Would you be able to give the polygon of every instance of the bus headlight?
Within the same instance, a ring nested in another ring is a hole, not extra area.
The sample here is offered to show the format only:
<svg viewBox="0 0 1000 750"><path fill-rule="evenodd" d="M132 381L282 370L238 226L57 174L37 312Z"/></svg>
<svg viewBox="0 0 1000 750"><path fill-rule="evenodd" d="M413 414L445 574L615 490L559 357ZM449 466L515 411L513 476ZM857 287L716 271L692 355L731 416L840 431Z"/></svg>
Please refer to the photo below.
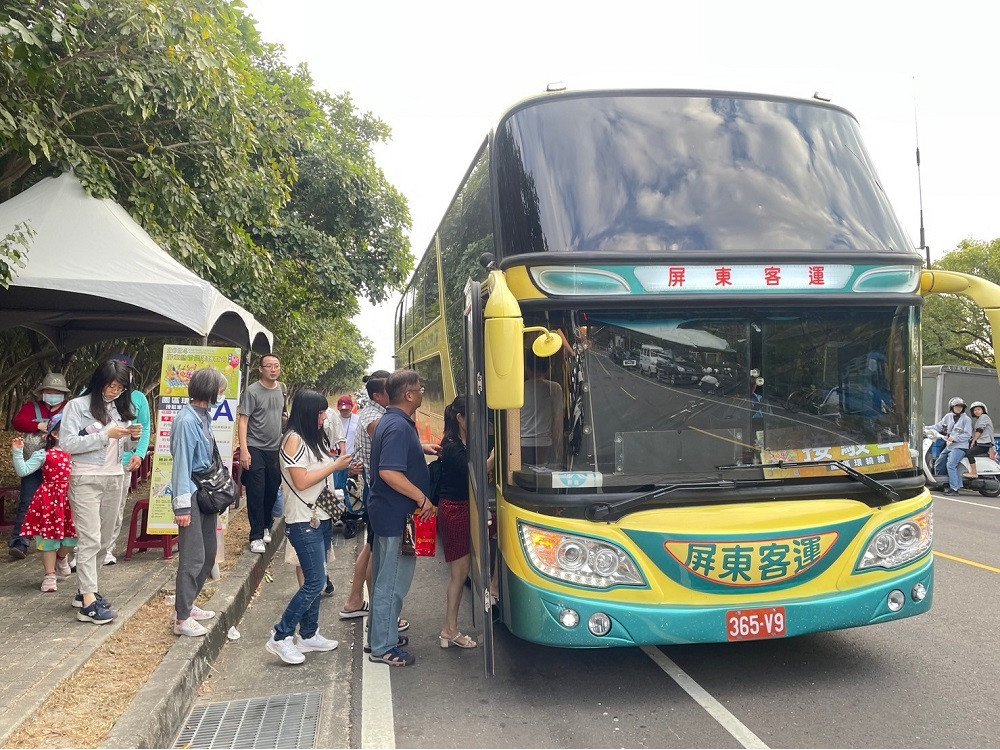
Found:
<svg viewBox="0 0 1000 750"><path fill-rule="evenodd" d="M889 569L899 567L925 554L931 547L933 535L933 523L932 510L928 509L918 514L888 525L879 530L869 544L856 569L863 570L878 567Z"/></svg>
<svg viewBox="0 0 1000 750"><path fill-rule="evenodd" d="M545 576L576 585L605 589L620 585L644 586L646 582L634 561L627 552L612 543L541 528L524 523L519 523L520 536L527 560L535 570Z"/></svg>

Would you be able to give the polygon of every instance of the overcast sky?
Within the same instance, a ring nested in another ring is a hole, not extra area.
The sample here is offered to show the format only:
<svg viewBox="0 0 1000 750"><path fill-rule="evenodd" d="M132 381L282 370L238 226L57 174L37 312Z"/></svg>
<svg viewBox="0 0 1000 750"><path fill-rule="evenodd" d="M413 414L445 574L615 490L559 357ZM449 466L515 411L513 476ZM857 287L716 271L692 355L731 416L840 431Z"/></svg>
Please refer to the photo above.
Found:
<svg viewBox="0 0 1000 750"><path fill-rule="evenodd" d="M266 40L284 45L289 64L307 63L318 87L336 93L349 91L359 109L373 112L394 130L391 142L375 151L389 180L408 198L413 221L412 247L421 256L485 134L512 103L545 90L547 83L561 80L570 88L720 88L809 97L818 90L855 114L882 183L914 246L919 244L919 207L915 149L915 101L919 132L926 239L935 258L954 248L965 236L989 241L1000 236L1000 114L997 30L1000 4L992 2L805 2L589 1L502 0L498 2L279 0L244 0ZM376 345L375 367L391 369L393 302L375 310L366 304L357 324Z"/></svg>

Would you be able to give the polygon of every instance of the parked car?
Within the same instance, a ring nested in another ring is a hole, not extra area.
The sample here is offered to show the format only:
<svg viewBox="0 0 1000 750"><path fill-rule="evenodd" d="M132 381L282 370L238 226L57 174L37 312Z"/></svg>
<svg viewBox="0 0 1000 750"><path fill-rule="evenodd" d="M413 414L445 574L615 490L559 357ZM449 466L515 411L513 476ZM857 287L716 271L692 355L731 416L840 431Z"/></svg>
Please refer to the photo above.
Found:
<svg viewBox="0 0 1000 750"><path fill-rule="evenodd" d="M673 357L670 352L664 352L658 363L656 375L658 379L665 381L672 385L690 385L698 383L704 374L701 367L689 361Z"/></svg>

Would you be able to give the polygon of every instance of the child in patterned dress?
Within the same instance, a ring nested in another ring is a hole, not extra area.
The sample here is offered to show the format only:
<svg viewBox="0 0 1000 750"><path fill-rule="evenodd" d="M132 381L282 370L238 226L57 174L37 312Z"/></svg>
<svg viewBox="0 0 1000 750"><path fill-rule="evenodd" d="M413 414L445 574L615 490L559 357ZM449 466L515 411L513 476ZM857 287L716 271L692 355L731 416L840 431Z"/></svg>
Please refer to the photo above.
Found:
<svg viewBox="0 0 1000 750"><path fill-rule="evenodd" d="M22 533L24 537L35 536L36 547L42 554L44 573L41 589L43 593L57 592L57 578L70 575L70 567L67 558L68 553L77 546L76 531L68 497L71 462L71 456L58 448L58 436L62 414L57 414L48 422L46 448L33 453L27 460L23 460L23 438L15 438L12 442L15 471L19 476L24 476L42 467L43 482L35 494L23 522Z"/></svg>

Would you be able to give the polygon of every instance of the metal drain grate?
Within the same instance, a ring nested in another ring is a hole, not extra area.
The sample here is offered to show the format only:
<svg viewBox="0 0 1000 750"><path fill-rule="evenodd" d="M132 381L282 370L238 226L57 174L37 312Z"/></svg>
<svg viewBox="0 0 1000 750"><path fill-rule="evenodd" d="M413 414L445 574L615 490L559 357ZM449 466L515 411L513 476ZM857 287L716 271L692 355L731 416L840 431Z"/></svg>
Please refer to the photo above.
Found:
<svg viewBox="0 0 1000 750"><path fill-rule="evenodd" d="M175 743L174 748L242 749L271 748L314 748L321 701L321 693L297 693L209 704L194 708Z"/></svg>

